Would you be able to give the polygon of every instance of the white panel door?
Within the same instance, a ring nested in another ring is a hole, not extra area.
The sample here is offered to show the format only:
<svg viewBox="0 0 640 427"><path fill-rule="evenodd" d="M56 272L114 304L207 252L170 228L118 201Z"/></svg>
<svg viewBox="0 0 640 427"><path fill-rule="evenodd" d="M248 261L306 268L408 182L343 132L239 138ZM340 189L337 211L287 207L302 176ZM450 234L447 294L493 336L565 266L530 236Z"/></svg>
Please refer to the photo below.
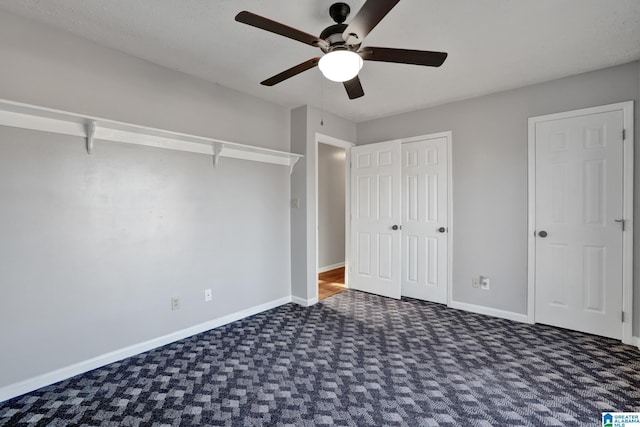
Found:
<svg viewBox="0 0 640 427"><path fill-rule="evenodd" d="M400 187L401 183L400 168L400 141L385 142L355 147L351 148L351 260L350 283L351 288L398 299L400 298L400 222Z"/></svg>
<svg viewBox="0 0 640 427"><path fill-rule="evenodd" d="M615 221L621 219L623 214L623 146L622 139L623 117L622 110L537 123L535 128L536 156L535 205L536 230L535 269L535 321L547 324L619 339L622 334L622 223Z"/></svg>
<svg viewBox="0 0 640 427"><path fill-rule="evenodd" d="M446 136L402 144L402 279L401 283L402 295L439 303L447 304L447 275L448 271L447 260L448 204L448 149Z"/></svg>

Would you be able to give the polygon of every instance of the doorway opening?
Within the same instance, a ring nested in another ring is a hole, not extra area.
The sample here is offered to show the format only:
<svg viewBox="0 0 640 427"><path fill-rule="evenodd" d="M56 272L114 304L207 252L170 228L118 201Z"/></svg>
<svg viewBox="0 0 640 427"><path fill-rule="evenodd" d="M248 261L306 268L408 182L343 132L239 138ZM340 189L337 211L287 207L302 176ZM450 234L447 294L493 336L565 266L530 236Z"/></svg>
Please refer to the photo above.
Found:
<svg viewBox="0 0 640 427"><path fill-rule="evenodd" d="M318 301L345 291L348 287L348 280L346 272L348 267L348 210L348 185L349 149L353 144L343 141L323 136L317 134L317 174L316 187L317 200L316 231L317 253L316 260L318 288Z"/></svg>

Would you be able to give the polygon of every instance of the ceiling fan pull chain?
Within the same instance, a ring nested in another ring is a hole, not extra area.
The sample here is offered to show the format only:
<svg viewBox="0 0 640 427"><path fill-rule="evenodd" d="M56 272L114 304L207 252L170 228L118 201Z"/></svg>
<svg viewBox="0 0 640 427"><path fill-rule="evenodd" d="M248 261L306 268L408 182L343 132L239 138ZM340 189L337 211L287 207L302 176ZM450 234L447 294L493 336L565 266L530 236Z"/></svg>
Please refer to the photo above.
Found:
<svg viewBox="0 0 640 427"><path fill-rule="evenodd" d="M324 126L324 78L321 77L320 90L321 88L321 120L320 125L323 126Z"/></svg>

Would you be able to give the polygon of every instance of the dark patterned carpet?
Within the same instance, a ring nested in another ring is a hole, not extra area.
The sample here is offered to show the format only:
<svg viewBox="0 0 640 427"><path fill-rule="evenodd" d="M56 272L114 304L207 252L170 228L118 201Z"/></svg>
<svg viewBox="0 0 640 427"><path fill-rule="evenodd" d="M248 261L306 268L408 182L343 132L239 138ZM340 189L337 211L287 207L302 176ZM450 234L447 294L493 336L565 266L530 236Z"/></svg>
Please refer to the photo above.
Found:
<svg viewBox="0 0 640 427"><path fill-rule="evenodd" d="M601 411L640 411L640 350L612 340L540 325L532 326L460 311L411 299L397 301L349 290L307 309L289 304L67 380L0 404L0 425L93 426L291 425L480 426L508 426L601 425Z"/></svg>

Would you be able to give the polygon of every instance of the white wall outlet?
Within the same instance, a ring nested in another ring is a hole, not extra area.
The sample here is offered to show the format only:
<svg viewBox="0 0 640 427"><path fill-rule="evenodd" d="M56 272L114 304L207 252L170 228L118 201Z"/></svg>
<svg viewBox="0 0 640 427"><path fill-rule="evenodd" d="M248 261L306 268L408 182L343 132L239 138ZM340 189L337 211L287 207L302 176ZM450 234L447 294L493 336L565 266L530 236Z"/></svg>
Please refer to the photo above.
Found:
<svg viewBox="0 0 640 427"><path fill-rule="evenodd" d="M480 284L480 288L484 290L489 290L490 288L490 278L487 276L480 276L479 280Z"/></svg>
<svg viewBox="0 0 640 427"><path fill-rule="evenodd" d="M209 302L212 301L212 290L210 289L205 289L204 294L204 296L205 302Z"/></svg>
<svg viewBox="0 0 640 427"><path fill-rule="evenodd" d="M172 297L171 300L171 309L172 311L179 310L180 308L180 299L177 297Z"/></svg>
<svg viewBox="0 0 640 427"><path fill-rule="evenodd" d="M473 277L472 280L472 287L475 288L479 288L480 286L480 278L478 277Z"/></svg>

